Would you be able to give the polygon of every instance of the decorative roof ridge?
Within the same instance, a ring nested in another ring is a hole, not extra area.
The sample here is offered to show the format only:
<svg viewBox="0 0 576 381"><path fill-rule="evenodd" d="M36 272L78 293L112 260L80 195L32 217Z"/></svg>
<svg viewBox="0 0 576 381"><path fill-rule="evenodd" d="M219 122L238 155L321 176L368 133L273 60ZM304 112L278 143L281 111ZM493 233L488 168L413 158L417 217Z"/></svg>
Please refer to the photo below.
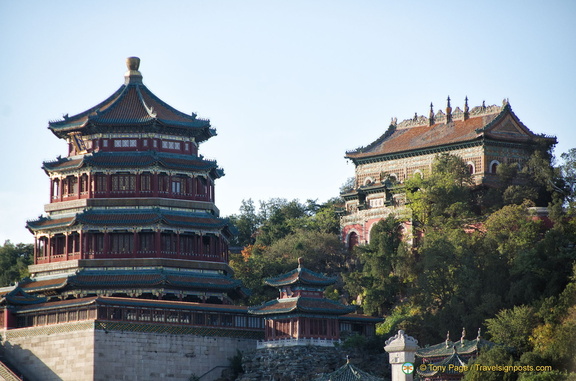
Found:
<svg viewBox="0 0 576 381"><path fill-rule="evenodd" d="M390 125L384 134L368 145L357 148L346 152L346 155L358 154L367 152L379 145L394 134L397 131L418 127L427 127L432 128L438 125L442 125L447 123L447 115L442 110L438 110L432 119L423 115L416 114L413 118L403 120L402 122L398 123L396 118L392 118ZM497 114L502 114L503 110L511 109L508 99L504 99L502 106L493 105L489 106L485 106L485 102L480 106L474 107L470 112L462 111L458 106L450 115L451 121L464 121L474 118ZM465 110L468 110L466 98L466 103ZM433 122L431 125L431 119Z"/></svg>
<svg viewBox="0 0 576 381"><path fill-rule="evenodd" d="M157 119L157 114L151 105L149 108L145 100L142 95L141 91L140 90L140 86L136 86L136 91L139 99L142 104L146 110L149 116L153 119ZM145 86L141 85L143 87L147 90Z"/></svg>
<svg viewBox="0 0 576 381"><path fill-rule="evenodd" d="M79 113L70 117L66 114L64 115L62 120L57 120L49 121L49 128L56 126L62 126L74 120L82 118L94 113L98 110L104 105L111 102L116 98L120 96L125 90L127 86L123 84L113 94L108 97L103 101L85 111Z"/></svg>

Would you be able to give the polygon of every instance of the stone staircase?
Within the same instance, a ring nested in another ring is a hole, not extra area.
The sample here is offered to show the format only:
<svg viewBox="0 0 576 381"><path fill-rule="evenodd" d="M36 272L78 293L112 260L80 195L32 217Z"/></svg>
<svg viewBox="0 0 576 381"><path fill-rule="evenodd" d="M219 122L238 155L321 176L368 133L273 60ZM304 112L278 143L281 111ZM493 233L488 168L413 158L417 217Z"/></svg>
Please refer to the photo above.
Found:
<svg viewBox="0 0 576 381"><path fill-rule="evenodd" d="M16 369L12 366L8 364L2 352L2 348L0 346L0 381L24 381L24 379L20 377L15 373Z"/></svg>

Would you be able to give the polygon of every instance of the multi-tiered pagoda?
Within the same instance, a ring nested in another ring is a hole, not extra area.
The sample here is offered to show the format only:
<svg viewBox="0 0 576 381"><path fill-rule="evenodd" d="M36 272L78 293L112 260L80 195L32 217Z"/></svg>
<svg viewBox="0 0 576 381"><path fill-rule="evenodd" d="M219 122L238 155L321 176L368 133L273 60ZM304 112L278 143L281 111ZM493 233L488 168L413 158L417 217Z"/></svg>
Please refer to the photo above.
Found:
<svg viewBox="0 0 576 381"><path fill-rule="evenodd" d="M279 298L248 309L250 314L263 317L265 321L265 339L257 344L261 348L308 345L331 346L340 341L342 333L355 333L372 337L375 333L375 324L383 319L353 313L356 307L343 305L342 303L328 299L324 295L325 288L335 283L336 279L312 271L302 266L300 258L298 268L284 274L264 280L267 285L278 288Z"/></svg>
<svg viewBox="0 0 576 381"><path fill-rule="evenodd" d="M239 282L230 279L227 263L228 242L231 235L227 221L219 217L219 211L214 202L214 181L224 174L215 161L206 160L198 152L199 145L216 134L209 121L176 110L158 98L143 84L137 57L129 57L124 83L116 92L99 104L74 116L65 115L62 121L49 122L49 128L57 137L68 142L68 155L43 164L43 168L50 179L50 203L45 206L46 215L26 224L35 237L34 264L30 269L33 281L21 284L23 288L62 298L98 295L139 297L218 303L229 303L240 291Z"/></svg>

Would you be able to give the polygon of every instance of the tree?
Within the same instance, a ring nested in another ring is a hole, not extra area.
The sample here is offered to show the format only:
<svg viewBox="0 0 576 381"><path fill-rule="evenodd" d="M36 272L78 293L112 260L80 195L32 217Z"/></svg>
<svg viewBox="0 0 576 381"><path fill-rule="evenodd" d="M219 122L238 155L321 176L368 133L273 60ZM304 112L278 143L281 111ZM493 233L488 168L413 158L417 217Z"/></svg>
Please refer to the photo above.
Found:
<svg viewBox="0 0 576 381"><path fill-rule="evenodd" d="M362 306L365 313L382 315L395 303L402 290L401 285L402 281L397 270L400 268L400 263L407 259L408 250L399 250L404 244L400 233L401 223L393 215L375 224L371 231L371 239L368 245L355 248L361 265L357 270L345 275L346 289L354 296L360 296Z"/></svg>
<svg viewBox="0 0 576 381"><path fill-rule="evenodd" d="M33 245L20 243L15 245L8 240L0 248L0 286L7 286L20 280L28 275L28 266L32 264L33 252Z"/></svg>
<svg viewBox="0 0 576 381"><path fill-rule="evenodd" d="M440 226L452 221L456 217L461 220L471 214L470 210L472 178L466 164L460 157L448 154L440 154L434 160L431 173L423 178L419 176L415 176L405 181L406 196L414 217L422 226Z"/></svg>
<svg viewBox="0 0 576 381"><path fill-rule="evenodd" d="M512 309L503 310L498 313L495 318L487 319L486 322L488 328L488 332L494 342L514 348L519 353L527 352L533 349L529 339L533 329L537 326L538 320L533 307L527 306L517 306Z"/></svg>

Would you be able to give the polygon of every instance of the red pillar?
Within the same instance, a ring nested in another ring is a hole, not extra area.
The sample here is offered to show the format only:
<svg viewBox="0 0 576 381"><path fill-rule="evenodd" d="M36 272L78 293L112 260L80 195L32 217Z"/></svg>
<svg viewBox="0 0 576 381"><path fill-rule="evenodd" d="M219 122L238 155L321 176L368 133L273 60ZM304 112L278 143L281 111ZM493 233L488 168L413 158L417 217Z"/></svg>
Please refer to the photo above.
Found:
<svg viewBox="0 0 576 381"><path fill-rule="evenodd" d="M85 245L84 240L84 235L82 230L80 230L79 235L79 257L80 259L84 259L84 249ZM87 185L90 186L90 183Z"/></svg>

